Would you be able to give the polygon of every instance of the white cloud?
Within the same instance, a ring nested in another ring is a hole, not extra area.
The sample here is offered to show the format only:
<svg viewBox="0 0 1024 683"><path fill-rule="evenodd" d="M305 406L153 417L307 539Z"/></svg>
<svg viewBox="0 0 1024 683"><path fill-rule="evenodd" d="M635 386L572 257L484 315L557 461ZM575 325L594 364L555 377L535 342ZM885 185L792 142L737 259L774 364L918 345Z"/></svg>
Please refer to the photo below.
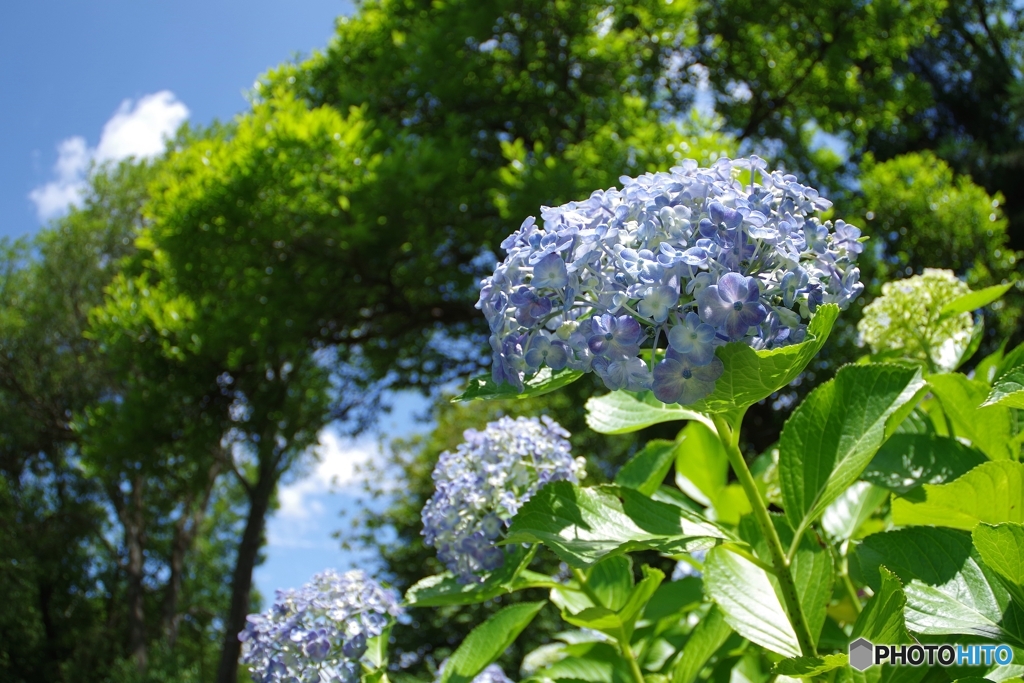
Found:
<svg viewBox="0 0 1024 683"><path fill-rule="evenodd" d="M165 90L141 98L133 108L131 100L123 101L117 112L104 126L100 141L95 151L96 161L120 160L130 156L141 157L155 156L164 150L165 138L172 136L189 115L189 111L185 105L176 99L175 94Z"/></svg>
<svg viewBox="0 0 1024 683"><path fill-rule="evenodd" d="M54 167L55 180L36 188L29 194L29 198L35 203L40 220L46 220L61 214L71 205L77 205L81 200L85 184L83 179L89 166L91 156L84 138L76 136L64 140L58 146L58 159Z"/></svg>
<svg viewBox="0 0 1024 683"><path fill-rule="evenodd" d="M361 479L357 467L380 453L377 444L365 439L357 440L340 438L334 431L324 430L320 435L320 445L317 450L319 458L313 471L294 482L280 488L278 494L280 507L277 513L281 518L292 520L305 520L322 515L325 511L326 495L340 489L354 489Z"/></svg>
<svg viewBox="0 0 1024 683"><path fill-rule="evenodd" d="M28 197L35 203L39 220L47 220L63 214L69 207L80 203L85 189L87 173L92 163L114 162L133 156L138 158L151 157L163 151L165 138L171 136L189 116L189 109L167 90L141 97L134 105L131 99L123 101L115 114L104 125L98 145L94 148L89 148L84 138L79 136L68 138L58 144L58 159L53 170L53 180L32 190Z"/></svg>

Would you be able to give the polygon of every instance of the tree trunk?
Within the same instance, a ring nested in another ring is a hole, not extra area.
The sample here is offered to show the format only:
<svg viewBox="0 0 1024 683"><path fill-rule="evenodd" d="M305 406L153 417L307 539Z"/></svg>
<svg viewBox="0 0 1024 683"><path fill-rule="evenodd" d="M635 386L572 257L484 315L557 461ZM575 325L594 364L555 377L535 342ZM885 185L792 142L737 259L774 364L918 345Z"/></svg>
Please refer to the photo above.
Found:
<svg viewBox="0 0 1024 683"><path fill-rule="evenodd" d="M250 607L250 597L253 571L261 546L266 515L278 478L275 467L262 467L260 473L260 478L248 493L250 500L249 514L239 547L232 580L232 591L229 612L225 621L225 633L216 681L220 683L236 683L241 644L237 635L243 630Z"/></svg>
<svg viewBox="0 0 1024 683"><path fill-rule="evenodd" d="M52 600L54 593L54 588L50 582L44 582L39 585L38 596L40 615L46 639L45 643L46 661L42 663L41 668L48 680L57 681L65 680L60 668L59 663L66 657L65 653L60 652L59 645L60 641L58 631L52 615Z"/></svg>
<svg viewBox="0 0 1024 683"><path fill-rule="evenodd" d="M141 476L137 476L132 483L132 488L128 504L123 508L122 521L124 528L128 557L126 568L127 583L129 653L139 671L144 671L148 662L146 643L144 599L144 541L143 480Z"/></svg>
<svg viewBox="0 0 1024 683"><path fill-rule="evenodd" d="M178 634L181 618L178 608L183 578L185 557L192 548L205 515L216 480L221 470L220 462L215 460L208 470L205 484L198 503L195 507L191 496L186 500L182 514L175 524L170 557L168 563L170 574L165 590L162 618L162 630L169 648L174 648Z"/></svg>

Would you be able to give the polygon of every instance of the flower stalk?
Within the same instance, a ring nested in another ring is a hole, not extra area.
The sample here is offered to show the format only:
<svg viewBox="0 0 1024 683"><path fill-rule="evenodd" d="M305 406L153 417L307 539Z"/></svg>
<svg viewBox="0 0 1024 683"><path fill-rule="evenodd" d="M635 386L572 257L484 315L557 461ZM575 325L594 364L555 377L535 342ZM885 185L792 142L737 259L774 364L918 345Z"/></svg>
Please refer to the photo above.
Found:
<svg viewBox="0 0 1024 683"><path fill-rule="evenodd" d="M794 629L801 652L803 656L814 656L816 652L814 641L799 601L799 596L786 554L763 499L738 445L739 429L744 414L740 413L732 424L724 418L716 415L712 417L717 432L733 470L750 503L756 521L766 541L775 575L780 584L785 610Z"/></svg>

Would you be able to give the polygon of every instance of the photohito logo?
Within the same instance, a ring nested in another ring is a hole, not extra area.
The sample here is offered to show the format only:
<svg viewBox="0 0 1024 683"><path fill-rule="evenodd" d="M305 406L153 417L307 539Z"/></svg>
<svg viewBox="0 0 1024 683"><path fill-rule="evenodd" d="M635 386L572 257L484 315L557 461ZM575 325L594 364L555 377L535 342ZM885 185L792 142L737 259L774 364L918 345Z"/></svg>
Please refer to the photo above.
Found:
<svg viewBox="0 0 1024 683"><path fill-rule="evenodd" d="M849 666L861 672L872 666L881 664L917 666L937 664L941 666L966 665L1005 665L1013 662L1013 650L1006 644L993 645L985 644L955 645L948 644L876 645L861 637L849 644Z"/></svg>

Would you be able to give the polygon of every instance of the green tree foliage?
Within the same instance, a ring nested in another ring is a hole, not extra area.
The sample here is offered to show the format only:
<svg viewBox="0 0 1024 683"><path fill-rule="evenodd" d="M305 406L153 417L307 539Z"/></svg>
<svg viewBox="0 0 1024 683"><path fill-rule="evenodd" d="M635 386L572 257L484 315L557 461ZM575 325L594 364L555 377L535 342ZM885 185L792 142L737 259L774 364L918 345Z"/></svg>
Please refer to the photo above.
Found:
<svg viewBox="0 0 1024 683"><path fill-rule="evenodd" d="M874 129L869 137L869 146L881 161L905 152L930 149L952 166L958 174L969 175L992 195L1005 197L1004 211L1009 221L1010 244L1016 250L1024 247L1024 125L1024 8L1009 0L987 0L983 2L948 2L936 18L933 31L926 40L912 49L902 71L929 89L928 105L906 114L896 127Z"/></svg>
<svg viewBox="0 0 1024 683"><path fill-rule="evenodd" d="M130 250L148 168L127 164L97 176L85 205L30 242L4 246L0 327L0 422L3 426L0 461L4 537L0 574L11 609L3 609L0 668L6 680L70 680L73 675L92 676L117 653L124 629L123 613L116 616L113 602L122 598L116 549L106 547L106 502L102 487L82 474L80 441L73 428L73 416L111 384L112 374L94 345L84 338L90 308L98 302L121 257Z"/></svg>
<svg viewBox="0 0 1024 683"><path fill-rule="evenodd" d="M138 342L128 356L114 353L97 338L89 317L120 268L144 222L141 211L155 167L128 161L93 173L84 204L40 233L32 244L5 245L0 323L0 410L3 414L0 436L0 507L4 532L0 578L11 608L1 611L0 673L6 681L103 680L117 661L138 674L156 640L160 661L187 658L193 667L210 669L216 621L224 607L225 533L232 533L235 505L231 489L217 486L207 456L181 433L171 431L165 416L185 406L168 398L187 394L182 381L152 371L162 362ZM127 399L145 395L150 401L141 405ZM139 369L144 362L152 365L144 376Z"/></svg>
<svg viewBox="0 0 1024 683"><path fill-rule="evenodd" d="M362 283L384 280L387 298L364 295L365 284L353 283L364 306L362 358L375 378L397 373L405 383L428 383L441 367L461 367L438 349L437 338L480 331L480 322L472 308L477 278L489 273L490 257L508 232L539 207L587 197L594 189L615 185L619 176L664 168L685 157L702 159L732 149L728 137L707 135L700 121L678 125L668 118L678 113L668 70L673 54L691 39L686 5L645 0L610 6L603 2L456 2L432 4L388 0L363 3L354 17L339 19L337 33L327 50L298 65L287 65L268 75L256 95L269 100L283 86L313 107L362 107L377 132L375 182L352 206L365 240L349 277L359 276Z"/></svg>
<svg viewBox="0 0 1024 683"><path fill-rule="evenodd" d="M370 136L356 109L346 119L330 107L309 110L288 98L261 104L229 131L205 135L172 156L153 186L154 197L148 209L153 222L138 239L139 252L126 275L115 282L105 308L97 314L97 333L129 354L141 339L151 343L168 369L155 368L156 374L188 378L176 401L202 413L211 426L197 437L197 450L215 454L209 468L220 464L232 473L247 499L246 521L232 571L231 606L225 619L221 679L233 680L240 645L236 636L249 612L252 574L263 539L263 527L279 479L308 449L327 420L330 385L325 364L313 355L328 342L337 321L326 318L354 276L346 264L358 259L366 226L357 222L348 235L340 227L354 222L340 217L351 206L347 196L372 179L376 162L366 148ZM188 409L171 413L171 430L192 431ZM142 393L121 404L120 409L146 412L151 395ZM360 321L359 308L343 307L348 321ZM374 297L375 281L366 282L366 294Z"/></svg>
<svg viewBox="0 0 1024 683"><path fill-rule="evenodd" d="M991 195L966 176L955 176L952 168L930 151L901 155L880 163L870 153L864 158L860 180L867 226L884 245L883 262L877 275L882 280L897 274L894 269L901 266L918 273L925 267L947 267L966 275L968 284L975 288L983 287L1010 275L1014 270L1019 256L1008 246L1007 221L1002 212L1005 201L1001 194Z"/></svg>
<svg viewBox="0 0 1024 683"><path fill-rule="evenodd" d="M820 130L840 137L854 155L864 148L872 131L889 128L929 107L929 88L904 67L912 51L937 31L936 21L946 4L941 0L863 2L859 0L812 2L730 0L698 4L695 15L701 38L692 60L705 68L717 110L724 116L727 129L738 131L738 137L760 146L769 144L772 152L804 172L825 171L823 180L835 185L832 175L841 162L827 148L819 149L814 134Z"/></svg>
<svg viewBox="0 0 1024 683"><path fill-rule="evenodd" d="M867 261L874 270L868 279L876 290L880 283L906 275L919 274L929 267L948 268L965 277L974 290L1014 279L1020 254L1011 248L1007 234L1008 222L1003 213L1004 198L998 194L992 196L966 176L956 176L950 166L930 151L902 155L879 163L871 154L865 155L860 178L864 224L873 241L875 259ZM991 332L1002 339L1013 333L1018 324L1022 303L1019 290L996 304L998 327Z"/></svg>

